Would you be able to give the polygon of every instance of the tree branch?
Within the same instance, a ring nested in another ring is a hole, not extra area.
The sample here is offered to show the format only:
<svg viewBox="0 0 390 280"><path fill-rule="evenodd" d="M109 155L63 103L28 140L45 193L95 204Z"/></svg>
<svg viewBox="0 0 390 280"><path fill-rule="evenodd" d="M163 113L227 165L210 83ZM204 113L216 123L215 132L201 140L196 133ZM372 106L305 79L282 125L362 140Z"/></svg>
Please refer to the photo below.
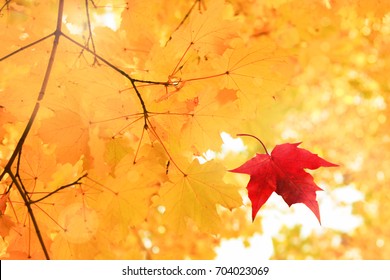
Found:
<svg viewBox="0 0 390 280"><path fill-rule="evenodd" d="M49 197L62 190L75 185L77 184L81 184L80 182L83 178L87 177L88 174L85 174L83 175L73 182L62 186L46 195L36 200L32 200L31 199L30 204L34 204L39 202Z"/></svg>

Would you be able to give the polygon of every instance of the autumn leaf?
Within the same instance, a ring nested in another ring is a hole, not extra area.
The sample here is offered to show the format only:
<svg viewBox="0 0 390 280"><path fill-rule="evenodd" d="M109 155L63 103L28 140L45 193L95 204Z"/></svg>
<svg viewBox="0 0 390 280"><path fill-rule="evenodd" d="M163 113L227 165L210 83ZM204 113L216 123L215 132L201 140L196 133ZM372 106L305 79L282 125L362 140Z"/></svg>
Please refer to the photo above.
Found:
<svg viewBox="0 0 390 280"><path fill-rule="evenodd" d="M4 215L5 211L7 207L7 204L6 204L9 197L9 193L5 192L4 193L0 195L0 216Z"/></svg>
<svg viewBox="0 0 390 280"><path fill-rule="evenodd" d="M165 184L159 191L159 195L161 199L160 203L166 210L164 214L166 223L171 226L178 232L183 232L189 219L195 222L198 227L203 230L212 232L217 230L221 224L221 220L217 212L217 204L225 208L232 209L241 205L242 201L238 191L238 188L230 184L226 184L222 179L225 172L224 167L213 161L206 162L205 164L200 164L196 158L189 165L184 174L180 172L176 172L170 175L170 181Z"/></svg>
<svg viewBox="0 0 390 280"><path fill-rule="evenodd" d="M76 163L82 154L88 154L88 135L87 126L78 113L66 110L56 112L53 118L42 121L42 126L39 132L43 141L56 145L56 151L63 163L69 162Z"/></svg>
<svg viewBox="0 0 390 280"><path fill-rule="evenodd" d="M15 226L14 223L10 217L2 214L0 214L0 236L3 238L9 235L9 232L11 228ZM2 209L0 209L0 210L3 213Z"/></svg>
<svg viewBox="0 0 390 280"><path fill-rule="evenodd" d="M257 213L274 191L283 198L286 203L290 206L297 203L304 203L315 215L321 224L319 208L316 198L316 191L323 190L315 184L312 176L303 169L316 169L320 167L328 167L337 166L304 149L298 148L301 143L286 144L277 145L269 155L266 149L266 154L258 154L239 167L232 170L230 172L249 174L250 180L247 186L249 197L252 203L252 219L254 220ZM252 135L239 134L243 136L250 136Z"/></svg>
<svg viewBox="0 0 390 280"><path fill-rule="evenodd" d="M7 112L6 108L0 105L0 137L1 141L2 141L5 135L6 131L3 126L4 125L8 123L10 123L14 122L15 118L8 112Z"/></svg>

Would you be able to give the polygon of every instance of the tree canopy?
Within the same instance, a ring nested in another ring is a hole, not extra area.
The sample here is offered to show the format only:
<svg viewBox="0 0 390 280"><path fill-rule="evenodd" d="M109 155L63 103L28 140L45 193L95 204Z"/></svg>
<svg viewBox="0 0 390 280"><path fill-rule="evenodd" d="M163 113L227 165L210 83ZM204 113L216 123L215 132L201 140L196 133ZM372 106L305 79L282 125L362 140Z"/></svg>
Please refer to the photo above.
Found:
<svg viewBox="0 0 390 280"><path fill-rule="evenodd" d="M390 146L389 123L389 71L390 15L387 1L341 0L216 1L198 0L193 1L55 0L44 1L2 0L0 7L0 259L214 259L217 247L227 239L240 238L247 247L253 235L269 233L271 223L275 259L384 259L390 257L390 212L388 200ZM322 225L318 224L314 214L309 220L286 223L285 218L301 210L299 204L288 208L276 198L262 207L252 223L251 206L246 187L250 176L228 172L264 151L259 142L249 138L240 138L246 149L236 151L227 145L228 139L238 139L237 134L255 134L269 150L277 144L303 142L300 146L340 166L311 172L324 192L317 193ZM353 225L347 230L337 220L343 217Z"/></svg>

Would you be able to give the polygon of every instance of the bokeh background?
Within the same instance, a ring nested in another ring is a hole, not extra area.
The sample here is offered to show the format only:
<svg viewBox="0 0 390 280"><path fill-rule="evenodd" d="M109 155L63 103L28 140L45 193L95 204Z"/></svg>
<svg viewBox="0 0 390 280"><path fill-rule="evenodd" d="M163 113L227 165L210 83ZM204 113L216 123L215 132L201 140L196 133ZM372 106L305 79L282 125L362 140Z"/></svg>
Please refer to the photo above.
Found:
<svg viewBox="0 0 390 280"><path fill-rule="evenodd" d="M296 51L296 71L290 87L286 89L279 101L284 105L267 113L275 119L267 123L259 134L272 147L271 142L303 142L302 147L310 147L329 160L339 164L339 168L321 169L315 172L316 180L325 192L317 192L323 224L319 225L308 209L300 205L284 206L280 197L273 196L258 213L261 232L251 241L252 250L246 251L248 255L274 259L390 259L390 197L389 193L390 143L389 125L390 53L390 1L300 1L277 1L269 6L258 9L263 1L251 1L247 4L234 1L240 12L247 15L247 20L252 20L254 25L260 24L259 32L273 38L283 48ZM262 149L254 142L245 140L249 154ZM226 247L236 247L238 242L230 241Z"/></svg>

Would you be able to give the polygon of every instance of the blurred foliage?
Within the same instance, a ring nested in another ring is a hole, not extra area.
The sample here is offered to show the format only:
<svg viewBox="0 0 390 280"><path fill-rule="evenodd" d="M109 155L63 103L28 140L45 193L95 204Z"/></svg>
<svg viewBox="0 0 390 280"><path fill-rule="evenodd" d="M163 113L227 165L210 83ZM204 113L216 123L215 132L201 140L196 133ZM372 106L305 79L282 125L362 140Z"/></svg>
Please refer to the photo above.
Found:
<svg viewBox="0 0 390 280"><path fill-rule="evenodd" d="M322 228L309 234L302 234L302 226L284 227L273 239L275 253L273 259L390 259L390 208L389 202L390 164L390 107L390 81L388 77L390 62L390 17L388 1L335 1L286 1L265 11L264 14L275 13L268 23L270 36L296 50L297 71L291 86L282 97L284 119L275 126L275 133L279 135L279 141L303 141L305 145L317 148L320 154L324 154L341 165L336 172L321 172L326 189L324 196L332 197L333 192L346 186L351 186L364 195L361 200L352 202L352 214L362 218L362 224L348 233L327 226L328 222L324 221ZM327 219L340 219L343 217L334 216ZM256 18L262 18L262 15L252 15ZM256 11L252 6L248 11Z"/></svg>
<svg viewBox="0 0 390 280"><path fill-rule="evenodd" d="M245 246L250 247L253 235L272 233L274 252L272 259L390 259L390 171L390 79L390 16L388 0L266 0L228 0L218 14L207 11L213 1L195 1L195 11L200 14L194 26L185 25L175 30L194 1L131 1L131 9L124 9L123 1L92 1L103 6L113 3L116 20L122 15L122 25L133 27L131 36L104 28L96 28L96 46L103 58L112 56L112 62L142 79L160 80L168 76L164 71L155 73L142 70L155 65L162 69L175 65L182 54L176 46L183 47L191 28L202 30L202 22L206 22L213 28L213 21L220 23L221 32L209 50L200 39L183 69L183 80L198 77L184 74L205 74L194 87L185 87L193 101L173 97L171 102L151 104L153 110L168 110L167 117L156 130L163 139L164 128L175 118L168 114L174 104L185 104L184 108L190 111L198 106L197 92L208 87L214 80L207 78L208 70L221 69L216 66L235 56L227 51L221 55L228 46L251 50L273 46L275 59L288 58L290 63L283 68L267 66L250 69L265 76L249 84L240 83L236 86L245 90L258 84L258 99L249 99L239 104L246 110L229 133L250 133L261 138L268 147L285 142L303 142L302 146L341 166L336 169L316 171L316 180L325 191L318 194L323 225L317 225L315 220L287 223L290 214L299 211L270 203L263 206L253 224L250 218L251 209L244 188L249 178L244 175L225 174L224 182L243 187L239 190L245 205L231 209L216 207L222 223L215 224L210 218L208 227L219 227L217 232L205 232L200 221L205 217L185 217L186 224L185 235L172 231L164 221L164 215L158 205L160 192L150 188L144 196L151 201L151 206L136 217L123 217L135 223L126 229L112 222L111 212L97 211L104 225L109 225L109 231L95 236L90 244L71 244L59 230L48 229L48 243L54 258L141 259L212 259L216 257L216 249L224 239L241 238ZM1 168L11 153L27 119L35 96L16 99L2 92L10 78L18 77L9 85L13 92L23 92L26 81L34 92L38 90L51 42L44 41L39 47L26 50L26 55L13 57L0 71L0 135L5 135L0 156ZM56 20L57 1L48 1L44 7L37 1L0 1L0 38L9 43L1 46L1 57L52 32L51 28ZM58 186L74 180L90 162L79 163L63 150L59 159L51 159L51 148L39 141L29 141L23 153L29 156L24 167L28 169L31 162L46 162L45 169L23 175L30 179L31 187L43 188L39 181ZM99 178L100 173L127 175L129 180L137 180L138 168L131 176L119 166L133 161L126 153L135 153L141 134L125 140L110 139L105 150L100 138L94 142L83 135L83 145L91 145L90 150L81 152L111 163L111 169L104 165L90 174ZM55 76L58 87L50 90L63 98L65 90L73 91L77 83L85 92L104 89L114 95L131 86L123 82L123 77L115 77L106 68L99 72L94 64L94 84L78 80L92 58L86 55L78 71L70 70L66 79ZM4 258L8 246L18 253L26 246L26 213L15 228L10 217L14 211L10 206L4 216L6 196L2 196L0 222L0 256ZM144 170L156 172L150 179L156 189L162 184L169 184L167 158L164 148L156 144L156 149L145 147L140 153L156 161L152 164L144 164ZM91 179L86 186L61 197L63 206L76 199L81 206L86 201L96 209L102 204L120 208L115 200L97 199L99 183ZM263 149L254 141L243 139L248 150L241 152L228 152L219 158L227 169L233 168ZM71 120L77 125L73 137L79 139L80 127L88 122L89 114L101 112L87 106L94 96L85 100L88 116L77 116L63 112L62 119ZM130 105L138 102L134 96L118 109L104 91L97 97L108 109L97 116L103 118L113 107L123 116ZM76 16L83 8L79 1L66 1L73 11L65 21L70 35L80 19ZM338 219L362 219L349 231L333 226ZM72 57L79 55L80 50L64 40L61 56ZM126 120L113 126L103 123L99 137L123 129ZM29 249L30 257L43 258L36 241ZM55 103L49 99L48 105L64 107L76 101L65 98ZM174 47L163 48L173 30L178 31ZM236 96L236 91L222 89L230 98L218 100L221 106ZM356 199L347 192L340 198L340 190L350 188L362 196ZM221 141L204 142L218 154ZM346 215L326 215L335 208L347 209ZM165 144L176 157L175 142L167 138ZM13 194L9 197L18 212L20 199ZM191 142L192 138L178 132L175 139ZM41 135L43 140L62 136L47 129L50 135ZM222 97L211 90L203 98ZM53 116L50 108L42 113L43 119ZM131 49L130 38L143 48ZM58 124L42 120L42 124L52 128ZM225 107L219 113L228 115L233 108ZM0 192L4 192L9 183L5 177ZM39 13L46 15L38 24L35 15ZM51 167L62 160L75 164L56 164L57 171ZM143 88L144 99L154 95ZM207 149L200 143L198 157ZM77 39L86 41L85 30ZM169 176L175 176L171 162ZM115 185L109 176L106 185ZM217 74L224 78L226 68ZM41 213L43 221L53 222ZM184 154L190 159L196 152ZM26 257L15 253L11 258ZM134 141L130 149L126 141ZM206 15L213 19L209 22L204 19ZM62 67L69 67L71 58ZM199 114L199 120L209 123ZM273 209L280 214L272 216ZM104 14L100 8L97 16ZM97 134L94 129L89 136ZM275 84L281 84L276 91Z"/></svg>

